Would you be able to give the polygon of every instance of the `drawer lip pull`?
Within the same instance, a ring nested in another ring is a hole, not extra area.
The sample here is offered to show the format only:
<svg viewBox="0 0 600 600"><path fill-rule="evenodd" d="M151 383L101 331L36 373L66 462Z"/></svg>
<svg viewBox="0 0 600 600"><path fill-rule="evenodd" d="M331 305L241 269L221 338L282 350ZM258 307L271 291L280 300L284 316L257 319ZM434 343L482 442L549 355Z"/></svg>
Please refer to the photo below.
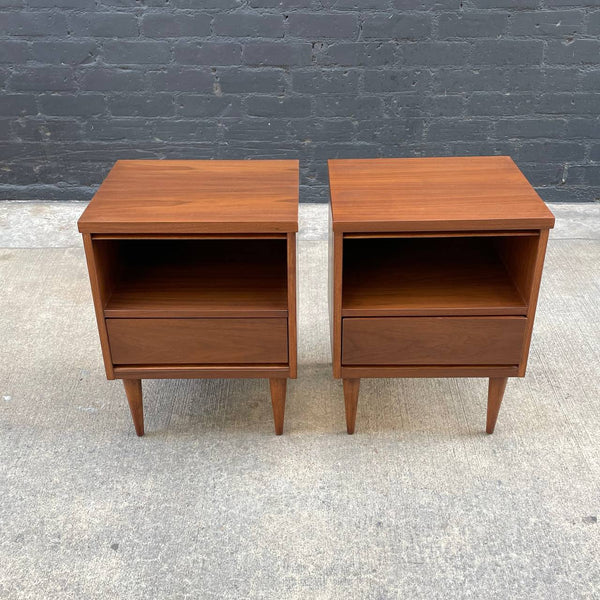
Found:
<svg viewBox="0 0 600 600"><path fill-rule="evenodd" d="M288 345L287 318L228 318L126 319L106 319L113 365L192 364L288 364Z"/></svg>
<svg viewBox="0 0 600 600"><path fill-rule="evenodd" d="M478 317L380 317L344 318L342 326L342 365L376 365L380 366L393 365L516 365L520 362L527 321L525 317Z"/></svg>

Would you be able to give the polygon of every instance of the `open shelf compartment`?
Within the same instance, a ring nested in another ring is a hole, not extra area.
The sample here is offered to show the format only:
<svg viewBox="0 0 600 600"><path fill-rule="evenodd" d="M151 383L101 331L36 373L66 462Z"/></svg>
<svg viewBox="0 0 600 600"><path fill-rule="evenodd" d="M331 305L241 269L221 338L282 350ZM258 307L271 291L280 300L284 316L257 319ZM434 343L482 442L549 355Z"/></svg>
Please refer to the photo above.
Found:
<svg viewBox="0 0 600 600"><path fill-rule="evenodd" d="M287 317L287 288L286 239L171 239L98 239L94 241L94 250L97 262L102 265L100 286L104 291L104 317L111 318L256 317Z"/></svg>
<svg viewBox="0 0 600 600"><path fill-rule="evenodd" d="M539 235L535 233L516 232L512 235L501 232L482 236L440 236L439 232L429 237L423 234L416 236L350 236L344 240L343 255L343 290L342 316L427 316L526 315Z"/></svg>

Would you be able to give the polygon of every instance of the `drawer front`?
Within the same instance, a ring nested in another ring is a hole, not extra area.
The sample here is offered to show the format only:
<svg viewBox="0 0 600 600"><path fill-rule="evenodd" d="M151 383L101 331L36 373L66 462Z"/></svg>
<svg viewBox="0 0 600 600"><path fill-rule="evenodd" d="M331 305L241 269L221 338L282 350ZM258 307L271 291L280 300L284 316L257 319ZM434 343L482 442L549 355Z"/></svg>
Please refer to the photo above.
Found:
<svg viewBox="0 0 600 600"><path fill-rule="evenodd" d="M384 318L343 318L342 364L347 365L514 365L519 364L525 333L526 319L522 317L388 317Z"/></svg>
<svg viewBox="0 0 600 600"><path fill-rule="evenodd" d="M113 364L255 364L288 363L287 318L198 318L194 319L106 319Z"/></svg>

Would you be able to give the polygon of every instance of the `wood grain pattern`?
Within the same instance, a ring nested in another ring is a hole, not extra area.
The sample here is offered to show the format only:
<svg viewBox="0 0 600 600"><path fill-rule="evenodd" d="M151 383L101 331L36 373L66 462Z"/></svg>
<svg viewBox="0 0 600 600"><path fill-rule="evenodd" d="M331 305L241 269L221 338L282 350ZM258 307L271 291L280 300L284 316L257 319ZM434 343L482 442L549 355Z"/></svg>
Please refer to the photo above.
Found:
<svg viewBox="0 0 600 600"><path fill-rule="evenodd" d="M453 238L344 240L343 293L342 316L475 315L527 315L527 305L495 248L493 238L451 237ZM507 244L512 238L499 238Z"/></svg>
<svg viewBox="0 0 600 600"><path fill-rule="evenodd" d="M353 379L343 378L343 386L345 405L345 411L347 430L347 434L353 434L355 430L355 426L359 393L360 385L360 379Z"/></svg>
<svg viewBox="0 0 600 600"><path fill-rule="evenodd" d="M94 306L96 319L102 352L104 365L107 379L111 380L115 378L103 310L106 302L111 293L110 282L112 279L109 274L111 270L111 267L116 268L110 252L101 249L97 251L89 234L83 234L83 241Z"/></svg>
<svg viewBox="0 0 600 600"><path fill-rule="evenodd" d="M249 364L272 363L288 363L287 319L268 318L262 319L236 319L222 318L218 319L106 319L107 327L114 364L169 364L188 363L205 364L232 363Z"/></svg>
<svg viewBox="0 0 600 600"><path fill-rule="evenodd" d="M526 333L522 348L522 352L519 371L519 376L525 376L532 334L540 287L546 250L549 234L548 230L541 231L541 233L535 257L533 272L531 276L531 286L529 294L529 308L527 316L527 324Z"/></svg>
<svg viewBox="0 0 600 600"><path fill-rule="evenodd" d="M341 366L341 378L455 378L472 377L476 378L495 377L518 377L518 365L512 365L396 365L367 365L365 366Z"/></svg>
<svg viewBox="0 0 600 600"><path fill-rule="evenodd" d="M492 434L494 431L500 408L503 398L508 379L505 377L493 377L489 379L488 396L486 427L486 433Z"/></svg>
<svg viewBox="0 0 600 600"><path fill-rule="evenodd" d="M176 364L172 365L158 364L151 365L118 365L114 367L115 377L124 379L129 378L156 379L169 379L180 378L184 379L207 378L286 378L290 375L288 366L280 364L262 364L258 365L238 364L222 364L218 365L210 364L201 365L191 364Z"/></svg>
<svg viewBox="0 0 600 600"><path fill-rule="evenodd" d="M529 302L532 289L533 276L537 252L541 237L539 234L535 236L514 237L506 238L494 238L493 242L498 252L498 255L503 262L515 286L526 302Z"/></svg>
<svg viewBox="0 0 600 600"><path fill-rule="evenodd" d="M554 217L509 156L505 156L481 157L412 158L394 159L329 159L329 178L333 215L333 229L337 232L444 231L510 229L535 229L553 227Z"/></svg>
<svg viewBox="0 0 600 600"><path fill-rule="evenodd" d="M288 317L288 307L286 239L278 240L222 240L98 241L94 243L99 247L116 247L121 273L112 284L112 291L104 310L105 317L210 317L229 316Z"/></svg>
<svg viewBox="0 0 600 600"><path fill-rule="evenodd" d="M387 317L383 318L343 318L342 365L449 365L474 364L504 365L517 364L521 357L521 351L526 324L526 319L522 317Z"/></svg>
<svg viewBox="0 0 600 600"><path fill-rule="evenodd" d="M287 302L288 330L288 350L290 374L290 378L297 378L297 300L296 283L297 261L296 233L287 233Z"/></svg>
<svg viewBox="0 0 600 600"><path fill-rule="evenodd" d="M298 185L298 160L212 161L208 160L124 160L116 162L78 222L80 232L97 233L217 233L288 232L297 231Z"/></svg>
<svg viewBox="0 0 600 600"><path fill-rule="evenodd" d="M343 238L341 234L337 234L333 232L331 219L330 219L329 242L329 287L328 291L329 297L330 325L332 355L333 375L336 378L341 378L342 323L342 290L343 248Z"/></svg>
<svg viewBox="0 0 600 600"><path fill-rule="evenodd" d="M130 410L136 433L139 437L144 435L144 419L143 410L142 387L140 379L124 379L123 382Z"/></svg>
<svg viewBox="0 0 600 600"><path fill-rule="evenodd" d="M270 391L271 397L275 431L276 435L283 435L285 405L287 384L287 379L275 378L270 380Z"/></svg>

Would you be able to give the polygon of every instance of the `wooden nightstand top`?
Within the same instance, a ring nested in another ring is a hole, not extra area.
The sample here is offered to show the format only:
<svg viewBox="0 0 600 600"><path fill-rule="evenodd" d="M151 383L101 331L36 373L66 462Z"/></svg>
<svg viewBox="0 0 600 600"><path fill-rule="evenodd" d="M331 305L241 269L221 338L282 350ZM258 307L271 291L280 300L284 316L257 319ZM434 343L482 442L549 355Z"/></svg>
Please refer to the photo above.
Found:
<svg viewBox="0 0 600 600"><path fill-rule="evenodd" d="M89 233L273 233L298 231L298 160L248 160L240 161L184 160L121 160L115 164L78 222L79 231Z"/></svg>
<svg viewBox="0 0 600 600"><path fill-rule="evenodd" d="M329 174L333 223L333 230L337 232L449 231L463 231L552 228L555 218L509 156L491 156L487 157L471 157L329 160Z"/></svg>

